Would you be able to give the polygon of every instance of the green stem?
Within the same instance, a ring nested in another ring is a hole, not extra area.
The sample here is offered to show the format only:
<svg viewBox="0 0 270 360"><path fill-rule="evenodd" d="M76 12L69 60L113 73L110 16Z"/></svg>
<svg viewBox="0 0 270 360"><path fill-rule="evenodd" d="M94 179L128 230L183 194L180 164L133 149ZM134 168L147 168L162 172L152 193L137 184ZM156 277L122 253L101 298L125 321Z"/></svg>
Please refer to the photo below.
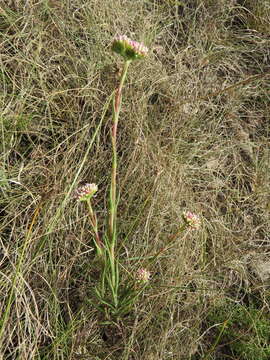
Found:
<svg viewBox="0 0 270 360"><path fill-rule="evenodd" d="M111 243L111 252L114 257L114 251L116 231L116 217L117 213L116 194L116 186L117 164L117 131L120 109L121 109L122 95L122 90L127 73L127 71L131 61L125 61L121 76L119 85L115 92L115 96L113 104L113 124L111 136L112 142L112 150L113 154L112 165L111 178L110 199L110 203L109 226L109 239Z"/></svg>
<svg viewBox="0 0 270 360"><path fill-rule="evenodd" d="M123 69L121 74L120 81L118 88L116 89L113 104L113 122L111 134L112 148L112 164L111 177L110 194L108 230L108 253L109 261L110 273L108 281L109 281L113 297L114 305L116 308L118 305L118 287L119 283L118 272L118 263L115 257L116 231L117 207L116 191L117 179L117 131L119 116L121 108L122 96L122 91L123 87L126 77L128 68L131 62L132 61L125 61Z"/></svg>
<svg viewBox="0 0 270 360"><path fill-rule="evenodd" d="M94 233L94 240L96 248L98 255L101 255L102 253L102 244L98 231L97 217L92 208L91 201L92 200L87 200L87 204L89 212L90 222L92 226Z"/></svg>

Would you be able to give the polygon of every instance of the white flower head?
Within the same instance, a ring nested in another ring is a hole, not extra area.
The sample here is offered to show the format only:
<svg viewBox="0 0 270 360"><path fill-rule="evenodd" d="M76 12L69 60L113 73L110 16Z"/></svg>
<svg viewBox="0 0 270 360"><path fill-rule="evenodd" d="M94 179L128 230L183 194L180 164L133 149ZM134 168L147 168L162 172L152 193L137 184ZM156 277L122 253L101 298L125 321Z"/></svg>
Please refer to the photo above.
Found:
<svg viewBox="0 0 270 360"><path fill-rule="evenodd" d="M149 271L143 268L139 269L138 269L136 274L136 278L138 282L146 283L150 280L151 274Z"/></svg>
<svg viewBox="0 0 270 360"><path fill-rule="evenodd" d="M92 196L96 193L98 189L97 185L93 183L91 184L88 183L78 188L75 192L75 198L80 201L86 201L92 198Z"/></svg>

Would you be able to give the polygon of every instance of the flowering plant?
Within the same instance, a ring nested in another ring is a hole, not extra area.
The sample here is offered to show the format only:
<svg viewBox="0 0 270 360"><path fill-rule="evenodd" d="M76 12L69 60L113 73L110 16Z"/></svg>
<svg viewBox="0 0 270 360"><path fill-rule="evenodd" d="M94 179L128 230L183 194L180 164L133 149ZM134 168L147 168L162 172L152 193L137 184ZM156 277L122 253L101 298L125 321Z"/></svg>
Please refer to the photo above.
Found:
<svg viewBox="0 0 270 360"><path fill-rule="evenodd" d="M93 239L98 257L102 266L100 281L99 286L94 290L99 303L97 307L105 313L107 318L115 317L118 318L129 311L149 282L151 273L148 269L164 251L168 250L174 243L177 237L187 228L198 229L200 224L199 216L187 211L183 214L184 224L177 233L171 236L168 241L166 246L157 253L149 257L150 259L146 266L138 269L135 276L131 277L131 281L123 286L121 283L121 278L119 262L119 256L116 251L117 241L117 207L118 203L117 184L117 131L122 99L122 91L124 83L126 79L128 68L132 61L145 58L148 53L148 49L144 44L131 40L125 35L116 36L112 43L112 50L124 58L124 63L120 78L119 84L114 93L112 110L113 110L111 134L112 152L112 162L110 188L108 206L108 214L107 229L102 237L99 232L97 217L93 209L91 200L98 189L97 184L86 184L78 188L75 193L75 197L81 202L86 203L88 210Z"/></svg>

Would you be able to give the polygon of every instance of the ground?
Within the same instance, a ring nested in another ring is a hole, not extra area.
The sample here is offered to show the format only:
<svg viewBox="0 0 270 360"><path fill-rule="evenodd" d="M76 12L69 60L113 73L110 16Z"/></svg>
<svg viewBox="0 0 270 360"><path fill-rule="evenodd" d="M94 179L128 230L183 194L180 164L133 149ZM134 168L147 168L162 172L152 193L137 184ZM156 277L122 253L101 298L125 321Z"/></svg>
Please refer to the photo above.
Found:
<svg viewBox="0 0 270 360"><path fill-rule="evenodd" d="M140 0L136 1L56 0L26 1L0 1L1 86L0 235L1 306L0 339L0 356L2 360L21 359L37 360L54 359L124 360L211 359L267 359L269 348L265 339L270 332L269 321L269 223L270 201L269 181L270 93L270 5L268 0ZM99 276L99 267L83 205L74 200L73 192L80 184L97 183L99 189L93 201L102 227L106 222L111 160L110 132L112 117L110 97L118 83L123 60L111 51L111 41L118 34L125 34L134 40L141 41L149 48L149 57L131 64L124 88L118 135L119 170L118 245L124 277L147 263L147 257L165 247L170 236L182 224L181 213L189 210L199 215L202 221L200 229L186 232L151 266L151 280L132 310L116 321L109 322L90 301ZM233 343L238 336L240 346ZM251 318L247 324L242 318Z"/></svg>

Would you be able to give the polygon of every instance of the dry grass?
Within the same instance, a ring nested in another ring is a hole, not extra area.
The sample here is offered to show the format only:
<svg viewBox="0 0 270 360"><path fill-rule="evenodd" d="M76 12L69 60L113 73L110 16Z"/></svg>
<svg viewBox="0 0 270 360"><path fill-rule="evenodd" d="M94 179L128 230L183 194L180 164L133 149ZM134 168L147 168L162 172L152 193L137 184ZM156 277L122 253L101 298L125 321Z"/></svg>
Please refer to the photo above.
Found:
<svg viewBox="0 0 270 360"><path fill-rule="evenodd" d="M0 285L2 321L1 355L3 360L20 359L135 359L203 359L216 339L211 339L205 320L210 308L223 297L238 301L252 297L260 300L267 311L269 291L255 271L256 263L269 257L269 149L270 123L269 119L270 9L268 1L204 0L181 1L167 0L130 1L92 0L57 1L53 0L25 1L0 1L1 77L1 158L0 167L1 185L0 214L1 218ZM106 104L117 82L117 67L122 64L110 52L109 44L116 33L125 33L137 40L143 40L152 50L148 59L132 65L125 88L119 135L121 201L120 206L120 239L125 240L121 255L123 265L130 273L140 266L139 258L159 250L178 225L181 212L186 209L199 213L205 219L201 231L187 236L159 261L153 272L151 285L132 313L116 326L103 325L99 313L84 302L91 295L96 276L92 245L86 220L80 208L69 195L77 183L96 182L100 189L96 203L100 217L104 219L110 162L110 129L111 113ZM211 359L222 359L218 351L211 354Z"/></svg>

